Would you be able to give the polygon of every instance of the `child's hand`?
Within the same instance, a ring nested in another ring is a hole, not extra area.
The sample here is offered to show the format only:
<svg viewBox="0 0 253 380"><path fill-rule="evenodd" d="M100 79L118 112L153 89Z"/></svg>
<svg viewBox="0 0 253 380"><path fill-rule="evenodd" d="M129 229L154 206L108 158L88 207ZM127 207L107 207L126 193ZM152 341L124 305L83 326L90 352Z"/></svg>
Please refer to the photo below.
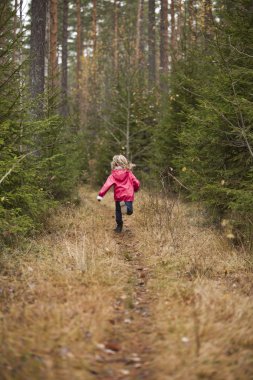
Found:
<svg viewBox="0 0 253 380"><path fill-rule="evenodd" d="M98 195L97 198L98 201L100 201L104 198Z"/></svg>

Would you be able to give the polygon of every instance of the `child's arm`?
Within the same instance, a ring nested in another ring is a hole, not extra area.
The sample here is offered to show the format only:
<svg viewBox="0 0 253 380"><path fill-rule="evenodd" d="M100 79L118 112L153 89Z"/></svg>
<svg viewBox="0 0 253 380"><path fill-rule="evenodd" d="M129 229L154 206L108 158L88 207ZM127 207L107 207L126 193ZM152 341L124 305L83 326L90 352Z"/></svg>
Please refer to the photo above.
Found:
<svg viewBox="0 0 253 380"><path fill-rule="evenodd" d="M140 183L138 179L136 178L132 172L131 173L131 177L134 189L135 193L136 192L138 191L140 187Z"/></svg>
<svg viewBox="0 0 253 380"><path fill-rule="evenodd" d="M114 183L114 179L112 175L110 175L107 179L106 181L100 190L98 194L99 197L101 197L100 199L96 198L99 200L101 200L107 192L112 186Z"/></svg>

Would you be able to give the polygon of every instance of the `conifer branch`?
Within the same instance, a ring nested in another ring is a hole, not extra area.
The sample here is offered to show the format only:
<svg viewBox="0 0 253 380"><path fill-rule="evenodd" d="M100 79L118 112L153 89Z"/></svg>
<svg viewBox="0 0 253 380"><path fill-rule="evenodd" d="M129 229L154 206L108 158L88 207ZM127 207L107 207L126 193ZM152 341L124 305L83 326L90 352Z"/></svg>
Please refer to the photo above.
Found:
<svg viewBox="0 0 253 380"><path fill-rule="evenodd" d="M10 175L20 162L21 162L27 157L31 155L33 155L39 152L40 152L45 149L48 148L52 147L55 144L52 144L45 147L28 152L27 153L22 155L23 156L18 157L16 161L12 166L4 175L0 180L0 186L6 178Z"/></svg>

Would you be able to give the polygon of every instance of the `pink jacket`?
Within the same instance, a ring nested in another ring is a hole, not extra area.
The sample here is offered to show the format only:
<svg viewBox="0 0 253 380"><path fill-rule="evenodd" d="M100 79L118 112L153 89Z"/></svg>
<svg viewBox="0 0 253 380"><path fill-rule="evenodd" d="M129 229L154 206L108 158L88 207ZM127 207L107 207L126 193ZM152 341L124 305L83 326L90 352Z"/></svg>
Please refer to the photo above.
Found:
<svg viewBox="0 0 253 380"><path fill-rule="evenodd" d="M110 176L109 176L99 192L99 196L103 197L114 184L114 197L115 201L134 201L134 192L138 191L139 187L140 187L140 183L130 170L122 169L117 169L112 171Z"/></svg>

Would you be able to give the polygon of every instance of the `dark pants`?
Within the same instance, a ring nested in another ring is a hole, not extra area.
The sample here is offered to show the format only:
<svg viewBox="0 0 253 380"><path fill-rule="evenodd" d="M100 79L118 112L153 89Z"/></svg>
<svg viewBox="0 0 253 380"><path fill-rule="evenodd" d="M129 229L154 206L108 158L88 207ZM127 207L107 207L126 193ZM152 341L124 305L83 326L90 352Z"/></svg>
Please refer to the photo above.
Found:
<svg viewBox="0 0 253 380"><path fill-rule="evenodd" d="M115 208L116 221L117 225L123 225L123 221L122 216L121 206L119 201L117 201L115 202L116 210ZM133 212L133 202L131 201L126 201L124 202L127 208L127 215L131 215Z"/></svg>

